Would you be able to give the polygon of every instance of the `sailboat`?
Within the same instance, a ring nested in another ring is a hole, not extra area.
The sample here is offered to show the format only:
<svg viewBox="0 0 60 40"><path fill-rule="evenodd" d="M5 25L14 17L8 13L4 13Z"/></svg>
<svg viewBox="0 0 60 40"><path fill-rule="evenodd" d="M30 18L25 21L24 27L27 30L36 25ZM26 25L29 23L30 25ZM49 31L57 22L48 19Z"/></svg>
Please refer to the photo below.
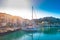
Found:
<svg viewBox="0 0 60 40"><path fill-rule="evenodd" d="M37 30L35 23L33 20L33 5L32 8L32 21L31 19L32 23L32 24L23 29L24 31L31 32L36 32Z"/></svg>

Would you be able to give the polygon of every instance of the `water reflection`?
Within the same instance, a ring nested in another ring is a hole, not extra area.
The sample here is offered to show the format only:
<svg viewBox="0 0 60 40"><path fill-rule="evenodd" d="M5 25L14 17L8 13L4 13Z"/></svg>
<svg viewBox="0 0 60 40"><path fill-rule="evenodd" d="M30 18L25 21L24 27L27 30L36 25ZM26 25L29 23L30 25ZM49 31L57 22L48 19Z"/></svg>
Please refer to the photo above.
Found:
<svg viewBox="0 0 60 40"><path fill-rule="evenodd" d="M58 30L60 30L60 28L54 27L49 27L51 28L48 27L46 28L41 29L41 33L42 32L45 34L54 34L58 33Z"/></svg>
<svg viewBox="0 0 60 40"><path fill-rule="evenodd" d="M7 35L1 36L0 35L0 40L11 40L19 38L23 36L25 34L21 31L18 31Z"/></svg>
<svg viewBox="0 0 60 40"><path fill-rule="evenodd" d="M59 33L57 34L52 34L54 35L49 34L48 36L48 34L40 33L34 33L33 38L33 40L58 40L59 39L60 40L60 34ZM24 37L25 36L21 36L23 37L18 40L32 40L32 37L27 35Z"/></svg>
<svg viewBox="0 0 60 40"><path fill-rule="evenodd" d="M60 28L40 28L40 32L34 32L33 35L33 40L60 40L60 32L57 31L60 30ZM14 32L10 34L4 36L0 36L0 40L32 40L32 31L31 33L23 31L16 31L18 32Z"/></svg>

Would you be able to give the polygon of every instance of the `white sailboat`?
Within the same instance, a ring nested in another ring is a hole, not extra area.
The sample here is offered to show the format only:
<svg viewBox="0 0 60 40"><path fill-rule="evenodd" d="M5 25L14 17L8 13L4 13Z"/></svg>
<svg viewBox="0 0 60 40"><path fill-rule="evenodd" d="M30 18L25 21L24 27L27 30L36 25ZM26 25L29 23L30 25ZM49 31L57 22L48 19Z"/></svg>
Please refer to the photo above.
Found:
<svg viewBox="0 0 60 40"><path fill-rule="evenodd" d="M37 29L34 21L33 20L33 5L32 8L32 21L31 19L32 23L32 24L23 29L24 31L33 32L31 31L35 32L37 31Z"/></svg>

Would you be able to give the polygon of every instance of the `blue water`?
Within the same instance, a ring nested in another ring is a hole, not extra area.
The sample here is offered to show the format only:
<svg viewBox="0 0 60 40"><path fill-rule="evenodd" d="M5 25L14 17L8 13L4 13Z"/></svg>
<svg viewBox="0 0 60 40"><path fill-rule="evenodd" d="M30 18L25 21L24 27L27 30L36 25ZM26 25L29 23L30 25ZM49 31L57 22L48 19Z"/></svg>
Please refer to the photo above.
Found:
<svg viewBox="0 0 60 40"><path fill-rule="evenodd" d="M24 32L24 31L17 31L3 36L0 36L0 40L60 40L60 32L56 31L59 30L59 28L57 29L57 28L51 28L51 29L48 29L46 30L46 27L44 31L41 31L41 32L35 32L35 33L33 33L33 37L32 37L32 33L29 33L29 32ZM33 39L32 39L33 38Z"/></svg>
<svg viewBox="0 0 60 40"><path fill-rule="evenodd" d="M60 40L60 33L54 34L50 34L38 33L34 33L33 36L33 40ZM25 35L18 39L19 40L32 40L32 38L31 34L27 34L29 35Z"/></svg>

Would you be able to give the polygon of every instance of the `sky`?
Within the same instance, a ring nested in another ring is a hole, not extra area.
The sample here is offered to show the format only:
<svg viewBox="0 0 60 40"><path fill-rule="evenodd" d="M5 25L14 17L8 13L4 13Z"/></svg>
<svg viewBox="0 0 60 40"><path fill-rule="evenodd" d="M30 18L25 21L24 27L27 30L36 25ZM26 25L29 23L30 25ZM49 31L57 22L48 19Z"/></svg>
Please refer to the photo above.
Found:
<svg viewBox="0 0 60 40"><path fill-rule="evenodd" d="M33 17L34 19L39 18L48 17L52 16L58 18L60 18L60 0L0 0L0 12L6 13L9 14L16 16L20 16L20 17L28 19L32 19L32 5L33 7L33 15L34 13Z"/></svg>

